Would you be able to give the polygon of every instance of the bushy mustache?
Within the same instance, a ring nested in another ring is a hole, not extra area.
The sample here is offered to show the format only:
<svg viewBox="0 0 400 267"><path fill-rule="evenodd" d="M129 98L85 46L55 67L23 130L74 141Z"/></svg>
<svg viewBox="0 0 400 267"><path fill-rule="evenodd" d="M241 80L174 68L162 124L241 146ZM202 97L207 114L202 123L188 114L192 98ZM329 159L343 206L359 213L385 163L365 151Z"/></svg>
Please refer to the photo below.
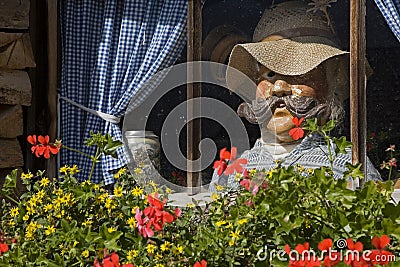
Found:
<svg viewBox="0 0 400 267"><path fill-rule="evenodd" d="M238 116L246 118L250 122L254 124L261 124L269 121L272 117L275 111L280 105L285 104L286 109L295 117L308 119L311 118L320 118L330 113L330 107L329 103L322 103L316 99L311 97L289 95L281 97L273 96L266 98L260 98L253 100L251 104L245 103L240 104L237 110Z"/></svg>

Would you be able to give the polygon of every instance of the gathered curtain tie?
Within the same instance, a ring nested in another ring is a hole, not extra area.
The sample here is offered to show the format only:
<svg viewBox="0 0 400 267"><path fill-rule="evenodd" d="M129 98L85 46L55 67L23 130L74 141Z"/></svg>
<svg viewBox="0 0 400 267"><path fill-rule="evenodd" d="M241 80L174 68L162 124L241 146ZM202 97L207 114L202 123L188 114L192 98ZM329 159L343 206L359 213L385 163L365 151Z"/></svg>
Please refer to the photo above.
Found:
<svg viewBox="0 0 400 267"><path fill-rule="evenodd" d="M59 98L87 112L97 116L106 121L115 124L119 124L120 122L120 118L113 115L112 115L99 111L88 108L70 99L63 96L59 96Z"/></svg>

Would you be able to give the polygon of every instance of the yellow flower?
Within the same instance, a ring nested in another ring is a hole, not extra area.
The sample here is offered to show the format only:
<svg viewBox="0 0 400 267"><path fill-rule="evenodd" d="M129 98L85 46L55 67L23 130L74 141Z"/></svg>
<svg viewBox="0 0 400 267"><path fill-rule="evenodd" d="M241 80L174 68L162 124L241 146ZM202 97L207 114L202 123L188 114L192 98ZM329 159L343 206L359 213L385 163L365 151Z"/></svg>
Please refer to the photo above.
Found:
<svg viewBox="0 0 400 267"><path fill-rule="evenodd" d="M69 167L70 166L66 165L62 167L61 167L59 171L61 173L67 174L69 171Z"/></svg>
<svg viewBox="0 0 400 267"><path fill-rule="evenodd" d="M90 226L93 222L91 219L87 219L86 221L82 223L82 226Z"/></svg>
<svg viewBox="0 0 400 267"><path fill-rule="evenodd" d="M138 251L133 249L134 250L129 250L127 254L126 252L126 258L129 260L131 260L135 258L139 255L139 252Z"/></svg>
<svg viewBox="0 0 400 267"><path fill-rule="evenodd" d="M131 190L132 195L135 196L141 196L143 193L143 189L139 187L136 186L135 188Z"/></svg>
<svg viewBox="0 0 400 267"><path fill-rule="evenodd" d="M155 267L166 267L162 264L156 264Z"/></svg>
<svg viewBox="0 0 400 267"><path fill-rule="evenodd" d="M164 244L163 243L160 247L161 251L168 251L170 249L171 243L167 241L165 241Z"/></svg>
<svg viewBox="0 0 400 267"><path fill-rule="evenodd" d="M74 247L78 244L80 243L78 241L74 241L73 246Z"/></svg>
<svg viewBox="0 0 400 267"><path fill-rule="evenodd" d="M149 184L150 186L155 187L156 187L156 183L155 185L154 181L150 181Z"/></svg>
<svg viewBox="0 0 400 267"><path fill-rule="evenodd" d="M46 177L45 177L41 179L40 182L40 186L42 187L46 187L50 182L48 178Z"/></svg>
<svg viewBox="0 0 400 267"><path fill-rule="evenodd" d="M10 219L9 224L9 226L14 227L15 225L15 223L13 219Z"/></svg>
<svg viewBox="0 0 400 267"><path fill-rule="evenodd" d="M162 259L162 255L160 253L156 253L154 257L155 260L159 260Z"/></svg>
<svg viewBox="0 0 400 267"><path fill-rule="evenodd" d="M217 191L221 191L225 188L224 187L220 185L216 185L216 189Z"/></svg>
<svg viewBox="0 0 400 267"><path fill-rule="evenodd" d="M18 207L13 207L10 211L10 215L13 217L15 217L19 215L19 212Z"/></svg>
<svg viewBox="0 0 400 267"><path fill-rule="evenodd" d="M179 253L182 253L183 251L183 246L179 245L176 247L176 248Z"/></svg>
<svg viewBox="0 0 400 267"><path fill-rule="evenodd" d="M126 167L121 168L115 175L114 173L114 178L117 179L119 179L126 171Z"/></svg>
<svg viewBox="0 0 400 267"><path fill-rule="evenodd" d="M109 233L112 233L116 231L116 228L114 227L110 227L107 229Z"/></svg>
<svg viewBox="0 0 400 267"><path fill-rule="evenodd" d="M256 169L252 169L248 171L250 175L254 176L254 174L255 174L257 170Z"/></svg>
<svg viewBox="0 0 400 267"><path fill-rule="evenodd" d="M235 181L241 181L239 180L243 177L242 173L236 173L235 176Z"/></svg>
<svg viewBox="0 0 400 267"><path fill-rule="evenodd" d="M127 221L127 223L130 227L131 228L135 228L136 226L136 222L137 222L135 218L134 217L130 217Z"/></svg>
<svg viewBox="0 0 400 267"><path fill-rule="evenodd" d="M131 260L137 257L138 255L138 251L136 250L131 250L127 252L127 260Z"/></svg>
<svg viewBox="0 0 400 267"><path fill-rule="evenodd" d="M45 233L46 235L50 235L50 234L55 232L55 228L52 226L47 226L47 230L46 228Z"/></svg>
<svg viewBox="0 0 400 267"><path fill-rule="evenodd" d="M29 220L29 215L27 214L26 213L23 217L24 222L25 221Z"/></svg>
<svg viewBox="0 0 400 267"><path fill-rule="evenodd" d="M44 198L46 194L43 190L39 190L36 194L37 198L37 201L40 203L42 203L42 199Z"/></svg>
<svg viewBox="0 0 400 267"><path fill-rule="evenodd" d="M226 221L224 220L222 220L217 222L214 224L218 227L220 227L225 224L226 224Z"/></svg>
<svg viewBox="0 0 400 267"><path fill-rule="evenodd" d="M89 251L88 250L84 250L81 255L85 258L87 258L89 255Z"/></svg>
<svg viewBox="0 0 400 267"><path fill-rule="evenodd" d="M194 208L195 206L196 205L192 203L188 203L187 206L189 208Z"/></svg>
<svg viewBox="0 0 400 267"><path fill-rule="evenodd" d="M27 207L26 205L26 210L28 215L33 215L35 211L33 207L34 206L29 205Z"/></svg>
<svg viewBox="0 0 400 267"><path fill-rule="evenodd" d="M245 223L247 223L247 219L242 219L238 221L238 224L241 225Z"/></svg>
<svg viewBox="0 0 400 267"><path fill-rule="evenodd" d="M134 206L131 210L132 215L133 214L136 214L136 209L140 209L139 208L138 206Z"/></svg>
<svg viewBox="0 0 400 267"><path fill-rule="evenodd" d="M228 225L224 226L227 228L233 228L233 226L232 222L229 222Z"/></svg>
<svg viewBox="0 0 400 267"><path fill-rule="evenodd" d="M233 246L235 242L233 238L232 240L230 240L228 244L230 245L228 246Z"/></svg>
<svg viewBox="0 0 400 267"><path fill-rule="evenodd" d="M220 195L214 192L213 194L212 192L211 199L214 201L218 201L220 197Z"/></svg>
<svg viewBox="0 0 400 267"><path fill-rule="evenodd" d="M81 185L84 186L88 185L89 187L91 185L91 181L89 180L85 180L84 183L83 181Z"/></svg>
<svg viewBox="0 0 400 267"><path fill-rule="evenodd" d="M171 189L167 187L165 190L165 192L168 194L170 194L174 191L172 190Z"/></svg>
<svg viewBox="0 0 400 267"><path fill-rule="evenodd" d="M27 174L23 173L21 175L21 179L30 179L34 177L32 173L30 172L26 173Z"/></svg>
<svg viewBox="0 0 400 267"><path fill-rule="evenodd" d="M234 232L232 231L231 230L230 236L234 239L238 239L239 237L240 231L238 230Z"/></svg>
<svg viewBox="0 0 400 267"><path fill-rule="evenodd" d="M77 165L73 165L73 167L70 167L69 170L70 174L74 175L75 174L79 172L80 171Z"/></svg>
<svg viewBox="0 0 400 267"><path fill-rule="evenodd" d="M154 253L154 252L156 248L156 246L152 244L148 244L146 248L148 253Z"/></svg>
<svg viewBox="0 0 400 267"><path fill-rule="evenodd" d="M99 190L100 186L97 184L96 183L93 187L94 190Z"/></svg>
<svg viewBox="0 0 400 267"><path fill-rule="evenodd" d="M135 174L142 174L143 172L143 170L139 168L135 168L134 171Z"/></svg>
<svg viewBox="0 0 400 267"><path fill-rule="evenodd" d="M116 187L114 190L114 195L117 197L122 197L123 195L123 191L122 187Z"/></svg>

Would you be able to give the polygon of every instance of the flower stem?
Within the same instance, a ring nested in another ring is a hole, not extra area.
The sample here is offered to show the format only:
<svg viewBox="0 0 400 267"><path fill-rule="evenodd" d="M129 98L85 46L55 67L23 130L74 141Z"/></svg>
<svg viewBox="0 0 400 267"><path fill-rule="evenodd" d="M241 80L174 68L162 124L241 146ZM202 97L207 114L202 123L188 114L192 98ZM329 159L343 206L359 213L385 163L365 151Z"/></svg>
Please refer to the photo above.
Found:
<svg viewBox="0 0 400 267"><path fill-rule="evenodd" d="M90 155L83 152L79 150L69 147L65 145L62 145L62 148L64 148L68 150L76 152L85 156L89 158L92 158L92 156L90 156Z"/></svg>
<svg viewBox="0 0 400 267"><path fill-rule="evenodd" d="M92 160L92 165L90 173L88 180L91 181L91 177L92 178L96 163L98 162L98 158L99 159L101 154L100 153L100 148L97 148L96 153L94 157L90 157Z"/></svg>
<svg viewBox="0 0 400 267"><path fill-rule="evenodd" d="M8 195L5 195L6 198L13 202L13 203L18 205L19 203L13 198Z"/></svg>

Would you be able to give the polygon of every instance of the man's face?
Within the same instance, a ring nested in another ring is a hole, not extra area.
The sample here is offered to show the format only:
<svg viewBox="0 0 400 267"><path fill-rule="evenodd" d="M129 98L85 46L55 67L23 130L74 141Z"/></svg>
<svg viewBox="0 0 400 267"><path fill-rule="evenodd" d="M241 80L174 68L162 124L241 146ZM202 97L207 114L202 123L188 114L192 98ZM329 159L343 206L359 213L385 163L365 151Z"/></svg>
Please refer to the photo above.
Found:
<svg viewBox="0 0 400 267"><path fill-rule="evenodd" d="M289 130L295 127L291 120L295 116L299 118L313 118L317 117L325 120L329 115L329 109L327 102L328 91L324 66L320 65L304 75L294 76L281 75L259 64L257 79L258 86L256 96L259 99L266 99L272 113L272 118L263 126L267 131L275 136L278 142L282 143L289 142L293 142L292 137L288 135Z"/></svg>

